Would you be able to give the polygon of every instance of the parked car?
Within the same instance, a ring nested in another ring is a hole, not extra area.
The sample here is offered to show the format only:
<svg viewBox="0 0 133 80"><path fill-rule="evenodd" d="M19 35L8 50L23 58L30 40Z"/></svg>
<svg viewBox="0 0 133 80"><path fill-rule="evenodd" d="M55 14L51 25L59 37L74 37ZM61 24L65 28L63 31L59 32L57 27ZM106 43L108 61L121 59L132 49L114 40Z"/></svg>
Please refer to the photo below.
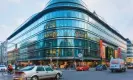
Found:
<svg viewBox="0 0 133 80"><path fill-rule="evenodd" d="M85 71L89 70L89 66L79 66L75 69L78 71Z"/></svg>
<svg viewBox="0 0 133 80"><path fill-rule="evenodd" d="M7 69L8 68L4 65L0 65L0 73L2 71L6 71Z"/></svg>
<svg viewBox="0 0 133 80"><path fill-rule="evenodd" d="M57 80L61 78L62 76L62 72L58 70L54 70L49 67L50 66L28 66L24 68L23 68L16 72L15 73L13 77L14 80L24 80L22 79L27 80L33 80L48 79L56 79Z"/></svg>
<svg viewBox="0 0 133 80"><path fill-rule="evenodd" d="M107 66L102 64L101 63L100 65L96 66L95 70L96 68L96 71L100 71L107 70Z"/></svg>
<svg viewBox="0 0 133 80"><path fill-rule="evenodd" d="M127 65L128 70L129 69L133 69L133 63L131 63Z"/></svg>
<svg viewBox="0 0 133 80"><path fill-rule="evenodd" d="M110 62L110 68L111 72L117 71L121 71L125 72L126 71L126 67L125 62L123 59L118 58L116 59L111 59Z"/></svg>

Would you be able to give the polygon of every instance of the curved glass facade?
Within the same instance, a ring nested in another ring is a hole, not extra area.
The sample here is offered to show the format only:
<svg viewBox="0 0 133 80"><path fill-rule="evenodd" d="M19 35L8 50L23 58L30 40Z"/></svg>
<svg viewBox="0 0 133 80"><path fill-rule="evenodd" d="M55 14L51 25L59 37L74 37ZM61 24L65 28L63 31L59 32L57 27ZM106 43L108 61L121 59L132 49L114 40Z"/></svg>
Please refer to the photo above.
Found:
<svg viewBox="0 0 133 80"><path fill-rule="evenodd" d="M133 42L128 39L127 40L127 58L126 59L127 65L129 65L133 63Z"/></svg>
<svg viewBox="0 0 133 80"><path fill-rule="evenodd" d="M33 23L28 26L23 30L7 41L10 43L16 43L17 45L18 50L19 48L18 60L22 61L25 60L41 60L46 59L49 57L59 57L59 59L79 59L78 54L83 53L85 59L90 60L90 58L99 59L100 59L100 55L99 42L101 39L108 43L112 46L114 45L116 46L112 48L114 49L116 47L120 47L125 54L126 50L126 41L99 23L89 15L81 10L71 9L58 9L60 10L55 10L42 15L43 16L38 19ZM50 9L51 6L54 7L55 3L65 5L70 3L71 4L75 4L83 6L86 6L81 4L84 4L80 2L82 0L68 0L69 2L61 3L56 3L59 1L68 1L66 0L51 0L54 2L49 2L49 6L46 7L46 9ZM8 47L8 51L9 51L13 50L15 46L13 44L9 44ZM74 1L74 2L70 2L72 1ZM54 4L53 6L51 5Z"/></svg>

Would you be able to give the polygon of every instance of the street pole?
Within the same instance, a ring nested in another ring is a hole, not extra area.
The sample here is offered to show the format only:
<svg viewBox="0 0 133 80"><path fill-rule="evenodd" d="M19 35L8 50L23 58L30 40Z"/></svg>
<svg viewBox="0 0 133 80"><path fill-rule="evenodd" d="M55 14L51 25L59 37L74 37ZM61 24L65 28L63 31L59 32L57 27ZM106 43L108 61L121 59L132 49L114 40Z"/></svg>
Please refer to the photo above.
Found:
<svg viewBox="0 0 133 80"><path fill-rule="evenodd" d="M59 56L57 51L57 64L56 62L57 70L59 68L58 59Z"/></svg>
<svg viewBox="0 0 133 80"><path fill-rule="evenodd" d="M50 51L50 63L52 67L53 61L53 57L52 59L53 55L52 56ZM49 42L50 46L50 50L52 50L52 42Z"/></svg>
<svg viewBox="0 0 133 80"><path fill-rule="evenodd" d="M82 64L83 66L84 56L84 50L82 50Z"/></svg>
<svg viewBox="0 0 133 80"><path fill-rule="evenodd" d="M18 55L17 50L17 44L15 44L15 65L17 61L17 53Z"/></svg>

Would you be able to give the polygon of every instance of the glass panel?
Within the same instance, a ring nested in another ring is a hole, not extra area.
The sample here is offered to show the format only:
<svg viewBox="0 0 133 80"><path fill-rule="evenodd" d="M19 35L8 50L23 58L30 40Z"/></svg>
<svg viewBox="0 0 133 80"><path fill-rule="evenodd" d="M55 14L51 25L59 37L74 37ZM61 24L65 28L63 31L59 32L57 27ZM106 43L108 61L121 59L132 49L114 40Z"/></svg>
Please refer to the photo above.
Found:
<svg viewBox="0 0 133 80"><path fill-rule="evenodd" d="M43 67L37 67L37 70L35 71L45 71Z"/></svg>
<svg viewBox="0 0 133 80"><path fill-rule="evenodd" d="M58 46L63 47L70 47L74 46L74 42L73 39L69 39L65 38L67 39L58 39Z"/></svg>
<svg viewBox="0 0 133 80"><path fill-rule="evenodd" d="M48 68L47 66L46 71L52 71L54 70L49 67Z"/></svg>

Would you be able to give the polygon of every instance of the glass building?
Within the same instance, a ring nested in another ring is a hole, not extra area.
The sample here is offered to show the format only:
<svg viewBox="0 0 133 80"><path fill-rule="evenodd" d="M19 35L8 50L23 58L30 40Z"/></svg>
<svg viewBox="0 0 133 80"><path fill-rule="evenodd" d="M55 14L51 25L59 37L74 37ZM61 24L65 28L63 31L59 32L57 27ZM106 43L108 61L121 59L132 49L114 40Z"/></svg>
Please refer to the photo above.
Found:
<svg viewBox="0 0 133 80"><path fill-rule="evenodd" d="M126 59L128 64L132 64L133 62L133 42L131 40L127 39L127 59Z"/></svg>
<svg viewBox="0 0 133 80"><path fill-rule="evenodd" d="M30 61L35 62L42 61L46 62L51 61L55 62L58 60L60 65L61 64L65 63L63 62L68 62L70 63L74 61L76 62L80 62L81 60L81 56L85 63L89 62L102 60L101 59L101 58L104 60L109 61L111 57L120 57L124 58L126 54L127 46L126 39L120 34L101 19L94 13L90 12L85 4L82 0L50 0L45 9L40 12L35 14L32 16L26 21L7 38L8 42L17 44L17 47L18 51L16 55L16 58L11 58L15 55L12 55L14 51L14 49L16 49L14 44L8 44L8 57L10 58L9 62L19 61L23 62Z"/></svg>

